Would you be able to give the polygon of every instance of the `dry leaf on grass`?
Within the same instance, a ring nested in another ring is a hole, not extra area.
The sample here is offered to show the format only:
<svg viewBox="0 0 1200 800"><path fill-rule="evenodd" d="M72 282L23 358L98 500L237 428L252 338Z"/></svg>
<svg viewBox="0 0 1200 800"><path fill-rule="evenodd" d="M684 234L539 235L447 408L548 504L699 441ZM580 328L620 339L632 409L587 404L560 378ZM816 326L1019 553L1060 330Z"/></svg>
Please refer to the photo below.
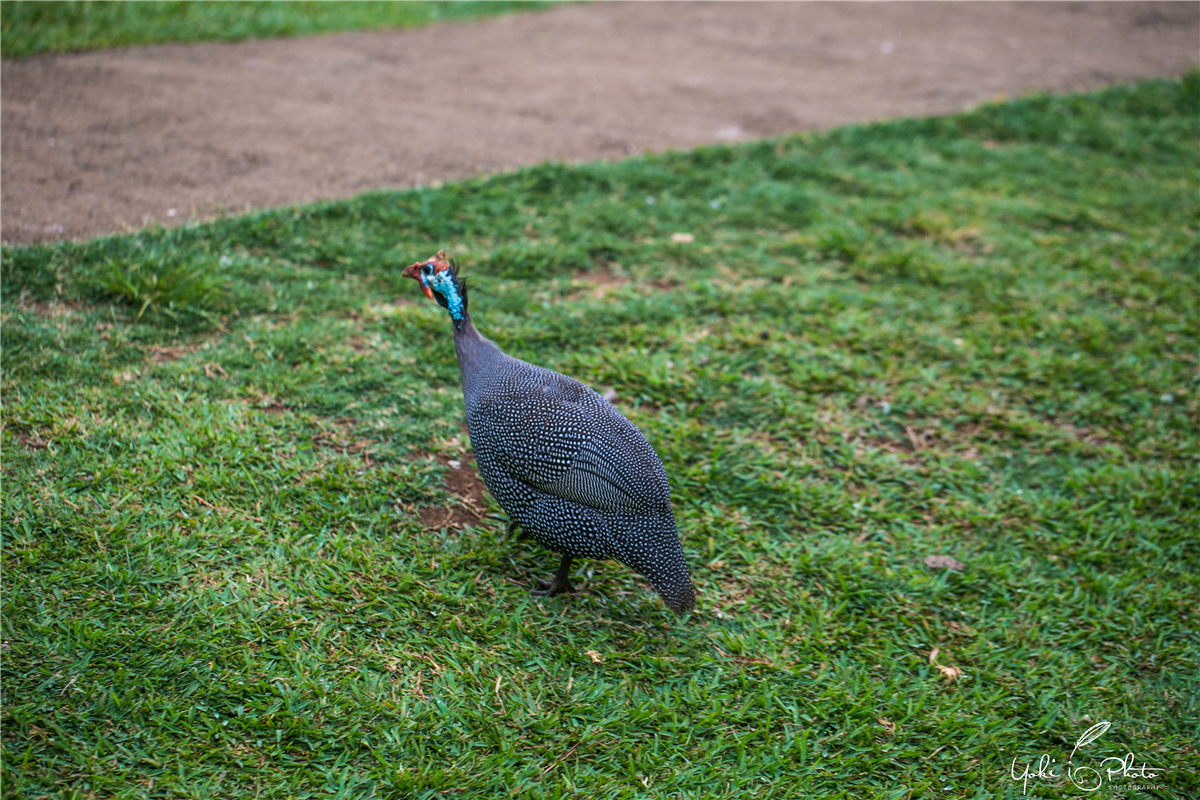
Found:
<svg viewBox="0 0 1200 800"><path fill-rule="evenodd" d="M935 666L946 680L953 682L958 680L964 673L956 667L939 664Z"/></svg>
<svg viewBox="0 0 1200 800"><path fill-rule="evenodd" d="M218 374L225 378L229 377L228 373L218 364L214 362L208 362L203 365L204 372L207 378L213 379Z"/></svg>
<svg viewBox="0 0 1200 800"><path fill-rule="evenodd" d="M957 681L965 673L957 667L938 664L936 662L937 658L940 653L940 648L936 647L929 653L929 663L934 666L941 674L944 679L951 682Z"/></svg>
<svg viewBox="0 0 1200 800"><path fill-rule="evenodd" d="M941 555L931 555L924 558L924 564L931 569L948 569L957 571L961 571L965 565L961 562L949 556Z"/></svg>

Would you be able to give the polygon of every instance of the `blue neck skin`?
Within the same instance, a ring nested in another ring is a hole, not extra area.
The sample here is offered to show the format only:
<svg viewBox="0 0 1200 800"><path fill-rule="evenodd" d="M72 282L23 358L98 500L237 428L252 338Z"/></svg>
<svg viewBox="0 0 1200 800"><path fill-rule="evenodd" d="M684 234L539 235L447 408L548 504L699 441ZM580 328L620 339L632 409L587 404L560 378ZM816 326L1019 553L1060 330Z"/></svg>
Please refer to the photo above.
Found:
<svg viewBox="0 0 1200 800"><path fill-rule="evenodd" d="M449 271L441 271L427 278L422 276L421 280L433 291L438 292L446 299L449 312L456 323L462 322L465 317L463 303L453 279Z"/></svg>

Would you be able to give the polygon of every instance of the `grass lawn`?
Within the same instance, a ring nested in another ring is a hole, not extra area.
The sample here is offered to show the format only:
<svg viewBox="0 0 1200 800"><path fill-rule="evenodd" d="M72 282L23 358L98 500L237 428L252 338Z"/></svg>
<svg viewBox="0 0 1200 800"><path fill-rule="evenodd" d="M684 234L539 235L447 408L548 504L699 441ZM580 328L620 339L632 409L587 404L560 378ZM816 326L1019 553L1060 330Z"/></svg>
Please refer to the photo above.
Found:
<svg viewBox="0 0 1200 800"><path fill-rule="evenodd" d="M1130 796L1115 785L1158 784L1157 798L1200 797L1200 534L1200 200L1197 193L1200 72L1086 95L1027 98L950 117L901 121L577 167L550 164L463 183L271 211L186 228L3 251L3 789L5 797L195 797L586 798L1021 797L1021 772L1044 753L1061 764L1089 726L1112 723L1073 763L1090 768L1127 753L1158 771L1156 779L1112 776L1093 797ZM615 563L577 562L578 595L544 600L527 593L557 558L509 535L491 498L469 500L462 473L444 465L468 456L450 321L399 270L442 246L465 265L477 327L512 354L608 388L663 458L699 596L696 614L677 621L638 576ZM1032 777L1029 797L1080 797L1071 784ZM931 555L957 559L962 570L925 565Z"/></svg>
<svg viewBox="0 0 1200 800"><path fill-rule="evenodd" d="M43 52L64 52L161 43L284 37L348 30L413 27L439 21L471 19L522 10L550 7L551 3L502 0L488 1L426 2L411 0L404 2L107 2L40 2L28 0L5 0L0 3L0 51L4 57L24 57Z"/></svg>

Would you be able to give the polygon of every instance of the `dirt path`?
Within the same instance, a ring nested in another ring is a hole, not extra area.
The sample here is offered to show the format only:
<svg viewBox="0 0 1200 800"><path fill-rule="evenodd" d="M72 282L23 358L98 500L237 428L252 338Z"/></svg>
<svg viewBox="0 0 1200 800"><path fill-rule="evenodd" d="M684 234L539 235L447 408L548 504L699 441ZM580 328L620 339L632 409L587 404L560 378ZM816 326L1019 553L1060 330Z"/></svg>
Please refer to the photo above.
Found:
<svg viewBox="0 0 1200 800"><path fill-rule="evenodd" d="M155 221L166 225L243 209L350 196L367 190L449 180L545 160L612 159L640 151L744 139L895 116L952 112L985 100L1041 89L1067 91L1180 73L1198 61L1200 3L1170 3L622 4L571 5L539 13L400 32L347 33L300 39L152 47L2 62L0 179L3 241L21 244L123 231Z"/></svg>

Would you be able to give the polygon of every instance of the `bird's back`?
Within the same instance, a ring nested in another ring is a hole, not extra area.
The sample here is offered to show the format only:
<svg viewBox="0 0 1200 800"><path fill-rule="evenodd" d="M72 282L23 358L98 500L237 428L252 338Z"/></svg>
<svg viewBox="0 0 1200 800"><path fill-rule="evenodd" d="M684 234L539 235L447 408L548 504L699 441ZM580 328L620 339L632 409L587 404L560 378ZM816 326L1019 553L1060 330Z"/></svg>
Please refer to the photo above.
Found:
<svg viewBox="0 0 1200 800"><path fill-rule="evenodd" d="M468 426L472 429L472 440L493 451L499 463L511 474L538 489L601 510L669 516L671 512L669 486L662 464L640 431L599 394L573 378L506 356L467 401Z"/></svg>

